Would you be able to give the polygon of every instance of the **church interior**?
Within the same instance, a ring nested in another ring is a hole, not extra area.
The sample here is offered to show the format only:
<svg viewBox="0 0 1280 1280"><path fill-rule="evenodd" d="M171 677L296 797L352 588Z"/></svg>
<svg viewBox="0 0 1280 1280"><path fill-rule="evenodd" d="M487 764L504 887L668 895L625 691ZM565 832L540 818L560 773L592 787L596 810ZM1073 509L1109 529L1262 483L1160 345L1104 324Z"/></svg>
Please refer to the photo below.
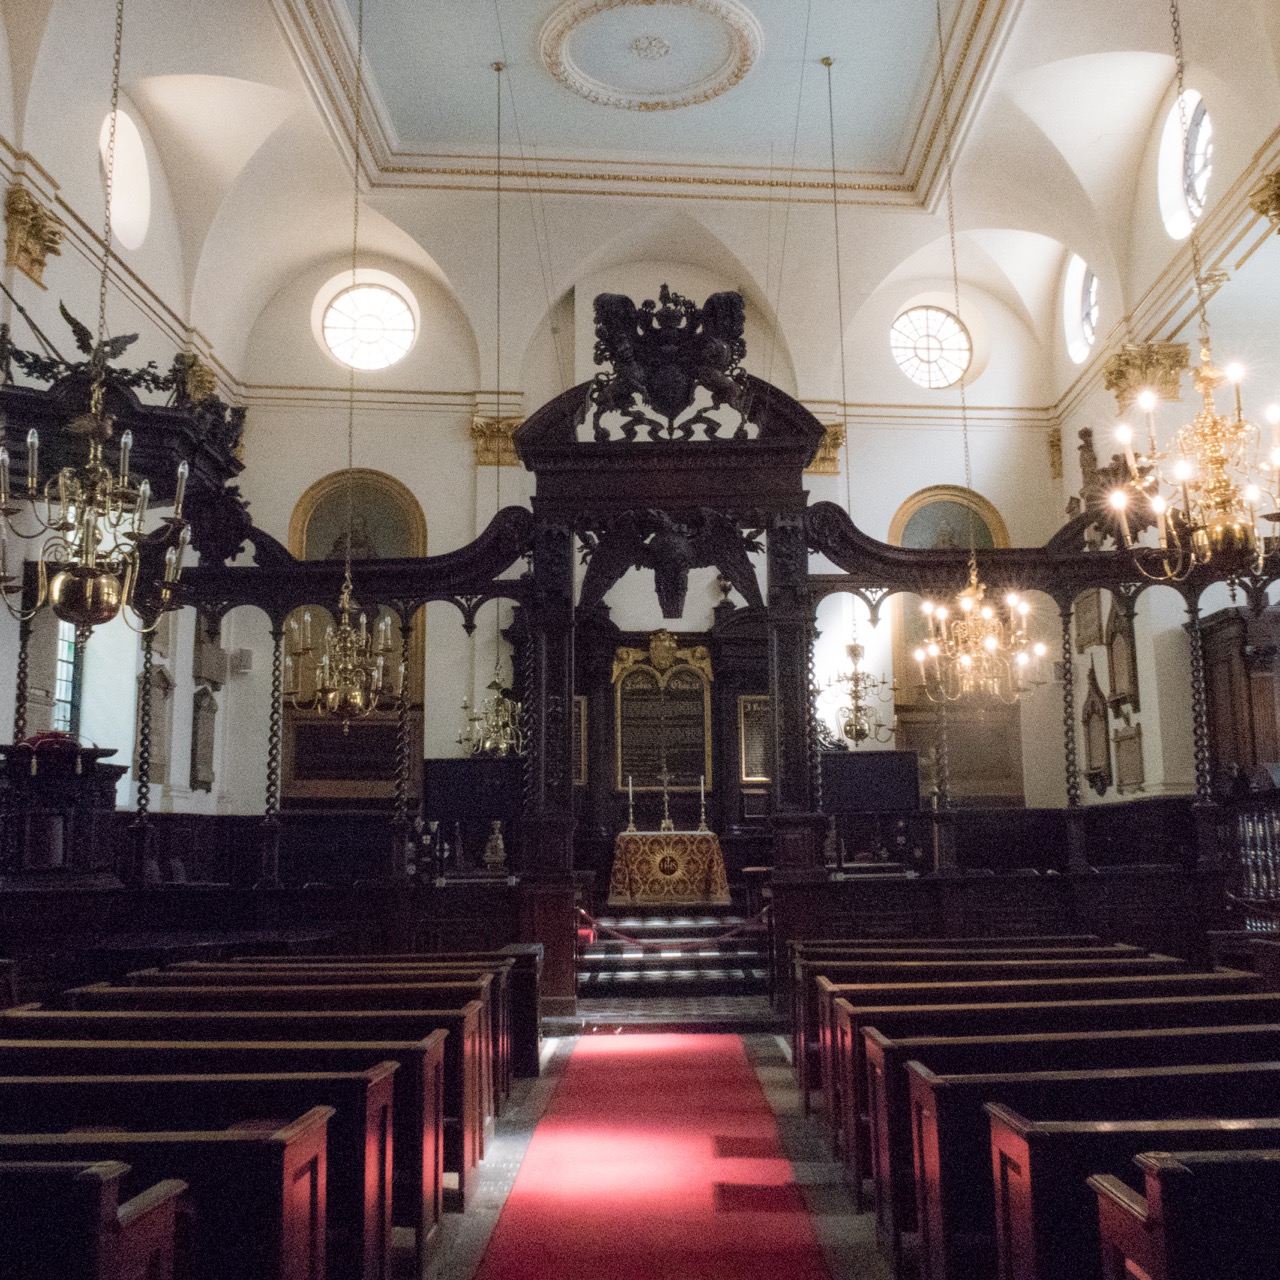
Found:
<svg viewBox="0 0 1280 1280"><path fill-rule="evenodd" d="M495 0L0 0L0 145L5 255L0 296L0 1275L15 1280L529 1280L606 1268L625 1280L1080 1280L1280 1276L1266 1205L1280 1192L1280 5L1263 0Z"/></svg>

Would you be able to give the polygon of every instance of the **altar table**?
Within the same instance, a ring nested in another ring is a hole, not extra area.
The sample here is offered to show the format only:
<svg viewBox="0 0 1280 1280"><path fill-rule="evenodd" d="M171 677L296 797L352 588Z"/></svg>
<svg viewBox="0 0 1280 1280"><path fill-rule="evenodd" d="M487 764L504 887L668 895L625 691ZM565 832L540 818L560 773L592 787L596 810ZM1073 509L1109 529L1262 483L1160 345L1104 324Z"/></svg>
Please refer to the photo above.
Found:
<svg viewBox="0 0 1280 1280"><path fill-rule="evenodd" d="M616 838L608 902L609 907L730 905L730 896L723 855L716 834L705 831L622 831Z"/></svg>

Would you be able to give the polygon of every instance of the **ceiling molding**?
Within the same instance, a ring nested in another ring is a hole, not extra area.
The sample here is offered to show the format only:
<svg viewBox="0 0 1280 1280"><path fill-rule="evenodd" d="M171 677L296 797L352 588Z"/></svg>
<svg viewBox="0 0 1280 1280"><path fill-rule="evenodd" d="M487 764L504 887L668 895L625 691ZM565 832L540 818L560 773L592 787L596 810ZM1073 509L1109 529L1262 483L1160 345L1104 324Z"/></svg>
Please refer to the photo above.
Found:
<svg viewBox="0 0 1280 1280"><path fill-rule="evenodd" d="M785 171L767 166L618 159L606 154L585 158L529 154L504 161L502 179L507 191L531 190L549 195L648 197L830 204L832 185L830 169L821 165ZM327 127L349 162L352 156L354 59L352 23L343 0L272 0L277 16ZM366 73L368 108L362 112L362 162L374 188L488 191L496 189L497 169L492 152L419 153L401 147L375 79ZM959 157L1022 5L1022 0L958 0L957 15L945 35L954 149ZM944 151L938 85L934 74L921 102L910 105L913 122L905 134L903 163L895 172L837 169L836 186L839 204L878 207L934 207L940 193Z"/></svg>

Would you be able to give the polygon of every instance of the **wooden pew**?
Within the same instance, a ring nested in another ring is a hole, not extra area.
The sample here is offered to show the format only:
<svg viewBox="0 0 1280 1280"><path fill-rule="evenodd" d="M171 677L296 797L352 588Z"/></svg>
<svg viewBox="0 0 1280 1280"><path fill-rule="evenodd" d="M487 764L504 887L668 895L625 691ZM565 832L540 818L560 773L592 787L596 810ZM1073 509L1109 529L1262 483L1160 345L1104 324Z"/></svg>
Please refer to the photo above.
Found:
<svg viewBox="0 0 1280 1280"><path fill-rule="evenodd" d="M391 1192L393 1081L398 1064L388 1061L362 1072L292 1074L0 1076L0 1133L58 1132L88 1125L118 1129L184 1131L222 1129L244 1122L301 1115L316 1105L334 1108L328 1131L326 1204L328 1237L326 1255L331 1280L391 1280Z"/></svg>
<svg viewBox="0 0 1280 1280"><path fill-rule="evenodd" d="M226 962L202 963L184 967L132 971L126 978L130 985L152 988L163 986L231 986L238 985L303 986L307 985L378 986L443 983L490 977L489 989L479 996L488 1008L491 1029L488 1034L492 1049L494 1114L500 1114L510 1094L512 1074L512 993L510 981L510 962L499 966L477 961L454 965L404 967L388 970L368 966L316 965L265 966Z"/></svg>
<svg viewBox="0 0 1280 1280"><path fill-rule="evenodd" d="M1254 1026L1137 1029L983 1037L912 1037L891 1041L872 1026L864 1034L878 1242L892 1255L901 1232L915 1229L920 1198L915 1184L910 1083L905 1068L907 1061L921 1063L939 1075L975 1075L998 1070L1005 1073L1177 1065L1208 1062L1258 1062L1280 1057L1280 1023ZM978 1166L969 1177L988 1187L990 1133L983 1119L978 1126L979 1144L965 1149L963 1155ZM945 1155L960 1156L959 1148L946 1147Z"/></svg>
<svg viewBox="0 0 1280 1280"><path fill-rule="evenodd" d="M1099 1280L1102 1276L1097 1199L1086 1182L1092 1173L1105 1173L1123 1178L1140 1152L1155 1150L1236 1150L1269 1146L1280 1142L1280 1118L1070 1121L1034 1121L998 1104L985 1106L990 1119L992 1172L995 1184L995 1223L999 1258L998 1275L1004 1280Z"/></svg>
<svg viewBox="0 0 1280 1280"><path fill-rule="evenodd" d="M1090 1177L1089 1184L1096 1194L1101 1229L1104 1275L1110 1280L1131 1280L1137 1274L1155 1280L1204 1280L1209 1277L1274 1277L1280 1270L1280 1242L1270 1217L1280 1191L1280 1149L1224 1152L1154 1152L1141 1154L1136 1161L1145 1178L1145 1195L1140 1195L1115 1176Z"/></svg>
<svg viewBox="0 0 1280 1280"><path fill-rule="evenodd" d="M185 1181L166 1178L120 1203L121 1185L130 1167L117 1160L0 1163L0 1271L7 1280L173 1280L176 1201L187 1189Z"/></svg>
<svg viewBox="0 0 1280 1280"><path fill-rule="evenodd" d="M787 945L792 957L804 953L859 948L899 949L953 947L963 947L975 950L1013 946L1078 947L1104 945L1097 934L1062 934L1054 935L1016 934L1011 935L898 938L879 939L866 937L803 939L789 939Z"/></svg>
<svg viewBox="0 0 1280 1280"><path fill-rule="evenodd" d="M844 998L857 1007L1055 1002L1100 999L1149 998L1178 995L1220 995L1259 991L1258 975L1242 971L1222 970L1205 973L1177 972L1150 976L992 980L974 982L906 983L835 983L820 975L814 982L818 1005L819 1044L827 1049L825 1065L819 1064L826 1075L826 1088L834 1090L837 1077L847 1079L852 1069L861 1082L865 1074L860 1035L851 1045L853 1067L837 1066L836 1058L841 1049L835 1022L835 1000Z"/></svg>
<svg viewBox="0 0 1280 1280"><path fill-rule="evenodd" d="M59 1011L23 1006L0 1013L0 1037L10 1039L78 1039L334 1041L418 1041L438 1030L448 1031L443 1054L445 1209L460 1211L469 1201L474 1189L481 1139L479 1001L472 1001L458 1009L401 1011L337 1010L330 1012L284 1011L214 1011L198 1013L175 1011Z"/></svg>
<svg viewBox="0 0 1280 1280"><path fill-rule="evenodd" d="M984 1104L992 1101L1038 1119L1165 1119L1189 1116L1245 1117L1275 1114L1280 1106L1280 1062L1212 1064L967 1075L939 1075L917 1061L906 1066L911 1086L913 1141L916 1161L921 1280L988 1280L996 1275L995 1212L990 1153L990 1128Z"/></svg>
<svg viewBox="0 0 1280 1280"><path fill-rule="evenodd" d="M916 1035L940 1036L1001 1035L1022 1033L1224 1025L1252 1025L1280 1021L1280 994L1246 991L1240 994L1136 997L1120 999L898 1006L856 1006L841 997L831 1003L835 1022L831 1108L841 1132L839 1149L848 1170L850 1182L861 1207L861 1182L871 1173L866 1091L865 1029L872 1026L890 1039Z"/></svg>
<svg viewBox="0 0 1280 1280"><path fill-rule="evenodd" d="M382 970L425 962L472 960L510 959L514 962L510 977L512 1018L511 1022L513 1075L518 1078L537 1078L540 1071L540 1010L543 949L540 943L514 943L495 951L468 951L409 953L390 953L382 955L329 956L316 954L300 954L270 958L249 956L241 957L237 963L250 964L263 960L305 965L338 962L347 965L370 965Z"/></svg>
<svg viewBox="0 0 1280 1280"><path fill-rule="evenodd" d="M58 1000L70 1008L86 1011L300 1011L449 1009L474 1001L480 1002L477 1102L480 1110L478 1158L483 1158L485 1145L492 1132L495 1112L492 1025L489 1002L489 975L479 975L464 982L390 985L328 985L268 986L246 985L171 987L114 987L104 983L68 990Z"/></svg>
<svg viewBox="0 0 1280 1280"><path fill-rule="evenodd" d="M815 975L827 956L820 954L803 956L795 962L796 983L805 982L805 1017L810 1023L804 1034L813 1038L809 1051L818 1057L817 1081L823 1100L829 1135L838 1155L839 1128L835 1122L836 1110L830 1105L837 1091L836 1068L836 1020L831 1005L838 984L825 973ZM1117 943L1114 947L1071 950L1034 951L1027 948L1008 948L1001 950L954 952L935 952L922 948L909 952L881 951L831 953L831 959L842 966L857 960L887 961L902 960L936 961L956 958L989 960L1138 959L1147 955L1136 947L1126 947ZM799 1029L791 1048L799 1052ZM800 999L798 990L793 998Z"/></svg>
<svg viewBox="0 0 1280 1280"><path fill-rule="evenodd" d="M0 1163L122 1160L139 1187L176 1177L187 1184L184 1200L194 1211L178 1238L179 1256L186 1255L176 1269L195 1280L315 1280L325 1274L326 1127L333 1109L321 1106L278 1128L252 1127L214 1131L166 1132L99 1131L57 1134L0 1134Z"/></svg>
<svg viewBox="0 0 1280 1280"><path fill-rule="evenodd" d="M70 1075L158 1075L175 1073L217 1075L362 1071L388 1060L399 1064L393 1078L392 1224L415 1231L419 1275L425 1275L438 1246L443 1205L443 1056L447 1033L441 1029L420 1040L352 1042L188 1041L70 1039L65 1041L0 1039L0 1075L31 1076L53 1072Z"/></svg>
<svg viewBox="0 0 1280 1280"><path fill-rule="evenodd" d="M889 959L797 960L794 971L793 1050L805 1114L809 1114L812 1089L822 1084L821 1036L825 1035L829 1047L830 1026L820 1032L816 978L825 977L833 984L939 983L990 980L1144 976L1180 972L1186 968L1185 962L1171 957L1155 955L1102 958L1044 958L1032 952L1002 953L988 953L986 958Z"/></svg>

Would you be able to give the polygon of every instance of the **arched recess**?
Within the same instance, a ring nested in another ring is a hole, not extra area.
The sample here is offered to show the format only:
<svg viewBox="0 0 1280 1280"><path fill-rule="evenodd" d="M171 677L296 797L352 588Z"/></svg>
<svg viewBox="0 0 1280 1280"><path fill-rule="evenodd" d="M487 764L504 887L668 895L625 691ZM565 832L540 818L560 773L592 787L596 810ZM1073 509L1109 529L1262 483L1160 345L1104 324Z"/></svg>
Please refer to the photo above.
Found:
<svg viewBox="0 0 1280 1280"><path fill-rule="evenodd" d="M960 702L947 707L947 724L950 793L955 802L991 806L1020 806L1024 801L1021 723L1018 705ZM944 484L922 488L902 502L889 525L889 544L924 549L973 546L978 549L1009 547L1008 529L996 506L980 494L964 486ZM923 760L933 751L940 735L939 708L925 697L911 654L924 635L915 598L898 595L893 599L893 658L897 749L916 751Z"/></svg>
<svg viewBox="0 0 1280 1280"><path fill-rule="evenodd" d="M289 553L302 560L341 560L348 540L348 486L350 482L350 537L355 599L359 600L360 560L423 557L427 554L427 519L412 491L388 473L365 468L330 473L313 483L297 501L289 525ZM378 804L392 799L395 779L397 711L382 708L344 728L340 722L295 706L286 698L283 732L282 801L287 806L332 803ZM426 610L419 608L412 620L405 686L410 706L411 741L421 743L425 652ZM321 649L325 629L333 619L332 603L325 601L295 612L286 623L286 654L304 644L309 629L313 652ZM399 662L401 635L399 619L387 610L368 621L375 630L384 615L391 618L391 642L386 667L393 669ZM411 750L410 795L417 790L421 751ZM311 613L310 629L305 624L304 613ZM300 658L293 667L296 674L303 663Z"/></svg>

